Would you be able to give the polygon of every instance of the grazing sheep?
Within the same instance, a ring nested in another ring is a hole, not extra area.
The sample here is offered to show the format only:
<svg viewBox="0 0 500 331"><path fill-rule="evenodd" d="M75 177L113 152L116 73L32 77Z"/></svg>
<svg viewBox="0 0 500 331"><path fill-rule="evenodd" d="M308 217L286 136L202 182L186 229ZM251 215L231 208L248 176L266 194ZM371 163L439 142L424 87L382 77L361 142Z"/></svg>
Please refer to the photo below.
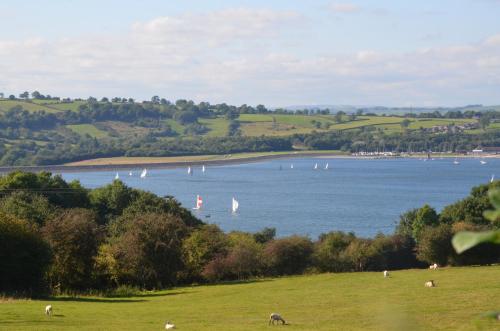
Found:
<svg viewBox="0 0 500 331"><path fill-rule="evenodd" d="M270 326L271 322L274 326L274 322L277 321L279 324L280 320L284 326L286 323L284 319L278 314L277 313L273 313L270 315L269 324Z"/></svg>
<svg viewBox="0 0 500 331"><path fill-rule="evenodd" d="M175 329L176 328L174 324L173 324L168 321L166 321L165 328L167 330L171 329Z"/></svg>
<svg viewBox="0 0 500 331"><path fill-rule="evenodd" d="M435 284L433 280L432 280L425 282L425 287L435 287Z"/></svg>
<svg viewBox="0 0 500 331"><path fill-rule="evenodd" d="M45 308L45 313L47 316L51 316L53 312L53 310L51 305L47 305Z"/></svg>
<svg viewBox="0 0 500 331"><path fill-rule="evenodd" d="M384 277L385 278L389 277L389 273L386 269L383 273Z"/></svg>
<svg viewBox="0 0 500 331"><path fill-rule="evenodd" d="M435 263L429 266L431 267L428 267L432 270L436 270L438 267L439 266Z"/></svg>

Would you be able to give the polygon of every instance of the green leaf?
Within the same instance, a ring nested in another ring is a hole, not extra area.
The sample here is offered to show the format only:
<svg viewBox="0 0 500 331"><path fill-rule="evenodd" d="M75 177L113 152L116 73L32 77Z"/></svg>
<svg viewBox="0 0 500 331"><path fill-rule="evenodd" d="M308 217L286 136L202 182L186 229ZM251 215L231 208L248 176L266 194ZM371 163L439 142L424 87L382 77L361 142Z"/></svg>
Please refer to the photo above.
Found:
<svg viewBox="0 0 500 331"><path fill-rule="evenodd" d="M500 210L486 210L488 211L484 211L483 215L484 217L492 222L494 222L498 219L500 218Z"/></svg>
<svg viewBox="0 0 500 331"><path fill-rule="evenodd" d="M500 190L498 189L493 189L488 192L489 198L492 204L497 210L500 209Z"/></svg>
<svg viewBox="0 0 500 331"><path fill-rule="evenodd" d="M493 243L500 244L500 231L493 231L477 232L463 231L454 235L452 240L452 244L458 254L459 254L479 244L484 243Z"/></svg>

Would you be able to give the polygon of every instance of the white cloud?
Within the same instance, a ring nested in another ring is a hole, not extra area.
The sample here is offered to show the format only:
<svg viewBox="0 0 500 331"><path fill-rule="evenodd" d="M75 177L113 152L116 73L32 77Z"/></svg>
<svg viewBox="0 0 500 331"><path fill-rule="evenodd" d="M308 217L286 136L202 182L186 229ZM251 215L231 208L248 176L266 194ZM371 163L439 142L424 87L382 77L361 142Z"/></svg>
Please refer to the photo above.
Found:
<svg viewBox="0 0 500 331"><path fill-rule="evenodd" d="M418 105L454 105L468 103L499 103L500 77L500 35L493 36L481 42L450 47L424 49L406 53L365 50L351 53L313 54L305 55L288 46L287 36L300 30L302 17L294 12L245 9L232 9L208 13L161 17L150 21L135 23L126 34L71 39L47 40L35 38L23 41L0 41L0 92L13 93L36 89L53 95L68 96L127 96L145 98L157 94L170 99L189 98L199 101L277 105L302 104L310 102L355 104Z"/></svg>

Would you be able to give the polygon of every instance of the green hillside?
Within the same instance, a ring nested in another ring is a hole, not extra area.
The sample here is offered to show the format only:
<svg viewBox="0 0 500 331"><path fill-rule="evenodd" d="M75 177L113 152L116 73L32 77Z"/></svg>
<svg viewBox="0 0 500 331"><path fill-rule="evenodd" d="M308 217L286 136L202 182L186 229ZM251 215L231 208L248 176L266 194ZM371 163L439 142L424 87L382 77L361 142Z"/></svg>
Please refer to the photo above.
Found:
<svg viewBox="0 0 500 331"><path fill-rule="evenodd" d="M160 292L146 292L133 297L110 298L94 297L58 297L46 300L12 300L4 299L0 301L0 330L163 330L166 319L173 322L179 330L246 330L250 331L269 330L267 319L271 312L279 312L289 324L283 328L287 330L485 330L500 330L500 322L480 317L483 313L500 308L499 295L500 266L487 267L447 268L435 270L416 270L394 271L387 280L378 272L327 274L266 279L254 282L177 288ZM43 310L48 303L54 308L54 316L46 317ZM424 288L424 282L432 278L438 285L434 288Z"/></svg>

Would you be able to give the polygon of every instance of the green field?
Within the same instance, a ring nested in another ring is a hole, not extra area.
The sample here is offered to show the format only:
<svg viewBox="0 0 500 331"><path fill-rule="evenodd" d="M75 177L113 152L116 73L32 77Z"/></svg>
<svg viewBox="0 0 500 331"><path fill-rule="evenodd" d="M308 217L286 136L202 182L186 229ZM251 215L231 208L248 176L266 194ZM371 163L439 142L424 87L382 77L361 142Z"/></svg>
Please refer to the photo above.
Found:
<svg viewBox="0 0 500 331"><path fill-rule="evenodd" d="M43 110L49 113L54 113L59 111L59 110L36 103L22 101L20 100L13 100L1 99L0 102L0 111L6 111L12 108L13 107L20 105L21 106L26 110L32 112L40 110Z"/></svg>
<svg viewBox="0 0 500 331"><path fill-rule="evenodd" d="M494 330L500 330L500 322L481 317L482 313L500 308L500 266L489 267L447 268L435 271L427 270L392 271L389 278L384 279L381 272L327 274L267 279L254 282L219 285L176 288L168 291L144 293L135 297L117 298L83 297L76 298L58 297L46 300L3 300L0 304L0 329L5 330L163 330L166 319L176 324L178 330L269 330L273 328L291 330ZM279 312L290 325L269 327L266 320L271 312ZM44 306L51 303L55 314L51 317L44 316ZM432 278L438 285L434 288L424 288L424 282Z"/></svg>
<svg viewBox="0 0 500 331"><path fill-rule="evenodd" d="M87 134L92 137L99 138L107 137L108 135L106 132L95 127L94 125L90 124L78 124L76 125L66 125L66 127L77 133L81 135L83 135Z"/></svg>

